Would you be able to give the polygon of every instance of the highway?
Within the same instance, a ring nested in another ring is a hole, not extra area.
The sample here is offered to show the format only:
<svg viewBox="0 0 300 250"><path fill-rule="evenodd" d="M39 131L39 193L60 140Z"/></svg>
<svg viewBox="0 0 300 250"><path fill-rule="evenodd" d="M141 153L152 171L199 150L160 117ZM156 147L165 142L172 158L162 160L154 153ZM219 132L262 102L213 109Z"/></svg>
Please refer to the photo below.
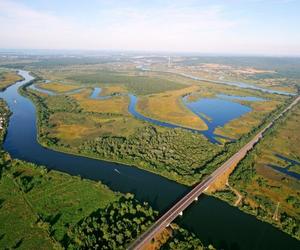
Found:
<svg viewBox="0 0 300 250"><path fill-rule="evenodd" d="M220 176L232 167L233 164L236 164L245 157L248 151L252 149L255 145L263 136L267 129L269 129L274 123L277 120L286 112L299 102L300 96L298 96L294 101L277 116L264 128L259 132L245 145L236 153L232 156L224 163L210 175L197 185L174 205L164 214L145 232L136 239L136 241L131 244L127 249L134 250L143 249L143 246L151 241L157 233L161 232L164 229L169 226L171 222L185 210L193 201L197 200L200 195Z"/></svg>

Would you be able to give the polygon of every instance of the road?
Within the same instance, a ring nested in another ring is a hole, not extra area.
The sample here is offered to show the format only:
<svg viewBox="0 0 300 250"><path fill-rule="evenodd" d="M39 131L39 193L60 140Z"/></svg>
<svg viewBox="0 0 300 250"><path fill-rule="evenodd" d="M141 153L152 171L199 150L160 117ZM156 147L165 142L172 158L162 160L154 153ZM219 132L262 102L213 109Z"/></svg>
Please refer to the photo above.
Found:
<svg viewBox="0 0 300 250"><path fill-rule="evenodd" d="M295 100L276 117L263 129L259 132L245 145L236 153L231 157L217 169L209 176L197 185L164 214L144 233L136 239L134 243L127 248L133 250L141 249L154 238L155 235L160 232L165 228L169 226L171 222L185 210L193 201L197 200L200 195L220 176L232 167L233 164L236 164L245 157L248 151L252 149L255 145L263 136L267 129L269 129L274 123L277 120L286 112L299 102L300 96L298 96Z"/></svg>

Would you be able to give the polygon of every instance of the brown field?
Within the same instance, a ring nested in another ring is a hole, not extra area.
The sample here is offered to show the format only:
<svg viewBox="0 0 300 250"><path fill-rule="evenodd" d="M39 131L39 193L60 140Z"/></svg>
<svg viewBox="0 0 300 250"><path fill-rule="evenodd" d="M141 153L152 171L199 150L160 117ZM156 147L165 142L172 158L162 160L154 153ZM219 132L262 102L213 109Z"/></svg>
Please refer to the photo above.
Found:
<svg viewBox="0 0 300 250"><path fill-rule="evenodd" d="M115 85L111 86L106 86L102 88L102 90L100 94L101 96L105 96L110 95L114 93L126 93L127 91L123 85Z"/></svg>
<svg viewBox="0 0 300 250"><path fill-rule="evenodd" d="M181 97L186 94L193 92L200 88L197 86L191 86L186 88L178 90L165 92L153 95L142 97L139 100L137 107L137 111L149 117L168 122L182 126L196 129L203 130L207 129L207 125L196 115L185 107L181 100Z"/></svg>
<svg viewBox="0 0 300 250"><path fill-rule="evenodd" d="M64 112L56 113L51 116L49 123L55 126L48 131L54 136L67 143L76 145L80 143L85 140L92 139L99 136L128 136L132 134L139 128L145 126L145 123L134 118L129 116L122 116L104 117L100 115L92 114L80 114Z"/></svg>
<svg viewBox="0 0 300 250"><path fill-rule="evenodd" d="M72 95L76 100L79 103L80 107L84 109L84 111L91 112L105 113L122 114L128 114L129 97L125 96L118 96L114 97L104 100L100 100L90 99L89 97L91 93L91 90L87 89L79 93Z"/></svg>
<svg viewBox="0 0 300 250"><path fill-rule="evenodd" d="M3 90L16 82L22 80L22 77L17 74L16 72L11 71L9 72L5 72L0 75L0 91Z"/></svg>
<svg viewBox="0 0 300 250"><path fill-rule="evenodd" d="M65 84L57 82L49 82L51 83L47 83L39 84L39 87L44 89L49 90L60 93L63 92L65 92L77 89L80 87L77 85L75 85Z"/></svg>

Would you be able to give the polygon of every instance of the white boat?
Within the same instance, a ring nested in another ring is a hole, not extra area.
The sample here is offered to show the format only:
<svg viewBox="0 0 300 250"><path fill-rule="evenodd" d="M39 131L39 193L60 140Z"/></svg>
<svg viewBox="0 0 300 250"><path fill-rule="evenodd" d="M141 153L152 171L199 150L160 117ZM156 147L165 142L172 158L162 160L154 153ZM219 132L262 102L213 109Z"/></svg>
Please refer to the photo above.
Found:
<svg viewBox="0 0 300 250"><path fill-rule="evenodd" d="M118 173L119 174L121 174L119 170L115 168L114 171Z"/></svg>

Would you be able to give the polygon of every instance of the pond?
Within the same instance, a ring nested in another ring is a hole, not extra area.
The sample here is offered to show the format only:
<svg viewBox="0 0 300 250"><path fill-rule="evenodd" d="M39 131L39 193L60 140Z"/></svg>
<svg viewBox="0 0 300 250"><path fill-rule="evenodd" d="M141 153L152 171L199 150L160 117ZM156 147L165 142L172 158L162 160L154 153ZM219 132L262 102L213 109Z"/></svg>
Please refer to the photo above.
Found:
<svg viewBox="0 0 300 250"><path fill-rule="evenodd" d="M300 174L291 170L291 168L296 167L300 167L300 162L295 160L293 160L279 154L275 154L276 157L288 163L289 164L285 167L272 164L268 164L268 166L277 171L284 174L294 178L298 180L300 180Z"/></svg>
<svg viewBox="0 0 300 250"><path fill-rule="evenodd" d="M217 97L207 98L200 98L194 101L189 101L189 94L188 96L183 97L183 101L186 106L193 112L203 120L204 120L208 127L208 130L204 131L203 130L203 134L209 138L222 137L214 133L217 127L222 127L229 122L234 119L236 119L249 112L252 110L250 107L241 104L237 102L231 101L232 97L235 100L240 100L239 97L235 96L218 95ZM247 100L254 99L249 97L243 97L249 99Z"/></svg>

